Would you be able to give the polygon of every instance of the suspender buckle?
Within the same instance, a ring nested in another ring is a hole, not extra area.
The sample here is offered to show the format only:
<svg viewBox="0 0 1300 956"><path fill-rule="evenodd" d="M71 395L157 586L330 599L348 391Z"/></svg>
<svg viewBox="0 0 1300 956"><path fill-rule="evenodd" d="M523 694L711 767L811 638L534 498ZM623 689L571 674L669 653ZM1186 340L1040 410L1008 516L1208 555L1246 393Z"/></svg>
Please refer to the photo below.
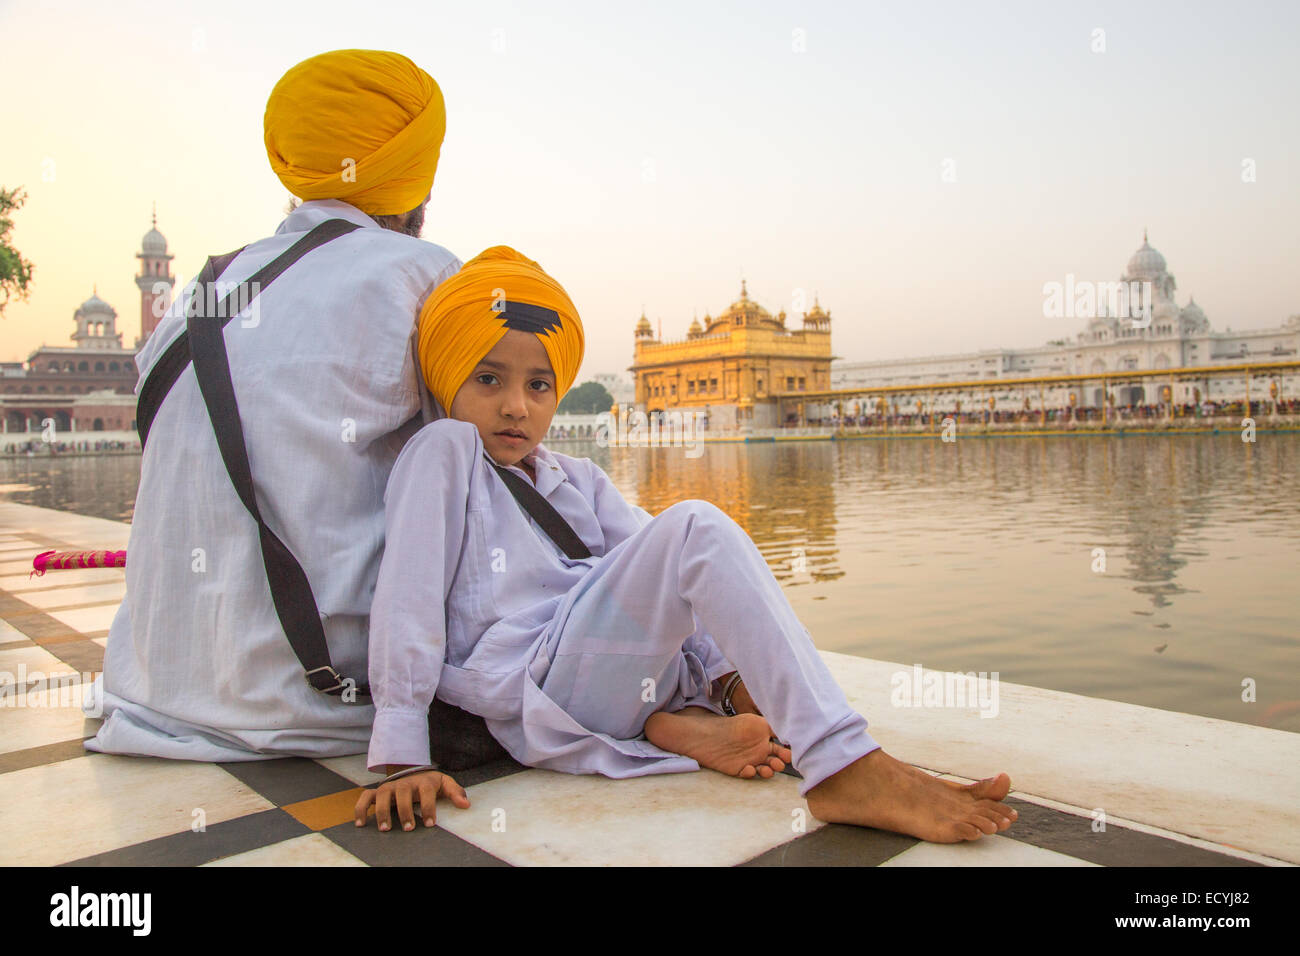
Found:
<svg viewBox="0 0 1300 956"><path fill-rule="evenodd" d="M305 672L305 679L314 689L323 693L331 693L344 688L343 677L331 666L321 666ZM317 679L313 676L321 672L326 672L325 676ZM334 682L332 686L325 686L331 678Z"/></svg>

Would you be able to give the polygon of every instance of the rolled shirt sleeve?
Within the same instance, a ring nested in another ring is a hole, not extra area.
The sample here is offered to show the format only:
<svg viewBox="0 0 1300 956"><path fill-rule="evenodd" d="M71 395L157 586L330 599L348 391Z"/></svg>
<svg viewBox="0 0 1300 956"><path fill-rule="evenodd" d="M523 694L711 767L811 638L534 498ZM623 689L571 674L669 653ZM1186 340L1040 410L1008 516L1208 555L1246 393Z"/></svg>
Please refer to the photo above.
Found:
<svg viewBox="0 0 1300 956"><path fill-rule="evenodd" d="M706 675L711 684L721 677L737 669L717 647L712 638L707 632L702 631L686 639L682 649L696 654L704 668Z"/></svg>

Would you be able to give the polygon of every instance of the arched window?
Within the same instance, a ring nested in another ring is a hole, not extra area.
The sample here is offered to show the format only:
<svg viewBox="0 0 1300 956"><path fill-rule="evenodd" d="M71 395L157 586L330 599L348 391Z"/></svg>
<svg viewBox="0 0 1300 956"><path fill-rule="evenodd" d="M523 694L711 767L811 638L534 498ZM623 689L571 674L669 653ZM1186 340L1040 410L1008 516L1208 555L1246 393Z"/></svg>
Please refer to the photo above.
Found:
<svg viewBox="0 0 1300 956"><path fill-rule="evenodd" d="M51 373L55 373L59 372L59 365L57 361L51 361L49 364L49 370Z"/></svg>
<svg viewBox="0 0 1300 956"><path fill-rule="evenodd" d="M115 361L109 362L109 372L118 372L120 368L119 363Z"/></svg>
<svg viewBox="0 0 1300 956"><path fill-rule="evenodd" d="M88 362L82 360L78 365L78 370L82 372L89 372L89 367Z"/></svg>
<svg viewBox="0 0 1300 956"><path fill-rule="evenodd" d="M94 372L101 373L105 371L105 367L103 361L99 361L95 363Z"/></svg>
<svg viewBox="0 0 1300 956"><path fill-rule="evenodd" d="M96 431L100 431L104 430L104 424L102 418L95 418L93 421L92 430Z"/></svg>

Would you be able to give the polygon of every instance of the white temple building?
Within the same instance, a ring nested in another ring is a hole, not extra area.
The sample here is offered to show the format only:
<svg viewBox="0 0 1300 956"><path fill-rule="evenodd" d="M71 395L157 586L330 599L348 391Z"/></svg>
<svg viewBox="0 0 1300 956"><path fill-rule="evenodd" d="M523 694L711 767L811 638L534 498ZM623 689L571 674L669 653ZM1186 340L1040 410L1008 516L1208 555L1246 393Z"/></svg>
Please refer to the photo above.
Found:
<svg viewBox="0 0 1300 956"><path fill-rule="evenodd" d="M1108 314L1107 295L1091 296L1093 313L1077 336L1026 349L992 349L961 354L874 361L833 361L831 372L831 388L870 388L948 382L1084 374L1121 371L1235 365L1259 361L1295 361L1300 355L1300 314L1290 316L1279 328L1214 332L1206 315L1193 299L1180 308L1174 297L1176 284L1163 256L1145 240L1142 245L1131 257L1119 282L1109 285L1150 292L1150 302L1138 301L1122 316ZM1213 379L1199 388L1201 400L1218 401L1241 399L1245 386L1244 376ZM1118 388L1118 405L1158 403L1158 386L1149 381ZM1192 402L1196 383L1189 378L1175 385L1174 402ZM1082 405L1100 406L1102 398L1101 388L1077 389ZM1289 372L1281 383L1284 395L1296 396L1300 378ZM1048 405L1059 405L1067 397L1068 389L1052 389ZM1074 304L1067 290L1067 304Z"/></svg>
<svg viewBox="0 0 1300 956"><path fill-rule="evenodd" d="M635 400L635 387L632 381L626 376L620 373L601 373L593 375L592 379L606 388L612 397L615 403L621 405L631 403Z"/></svg>

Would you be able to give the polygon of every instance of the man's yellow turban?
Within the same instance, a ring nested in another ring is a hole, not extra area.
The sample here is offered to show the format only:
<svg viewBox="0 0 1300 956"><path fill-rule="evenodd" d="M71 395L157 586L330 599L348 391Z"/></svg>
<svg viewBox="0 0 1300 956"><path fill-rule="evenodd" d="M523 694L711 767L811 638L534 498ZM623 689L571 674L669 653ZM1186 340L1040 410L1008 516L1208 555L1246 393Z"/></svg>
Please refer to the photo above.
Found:
<svg viewBox="0 0 1300 956"><path fill-rule="evenodd" d="M557 403L575 380L584 352L584 330L576 309L565 290L536 263L508 246L494 246L474 257L454 276L437 287L424 304L419 320L418 351L424 380L442 408L449 413L454 397L476 366L512 328L535 333L545 349L556 377Z"/></svg>
<svg viewBox="0 0 1300 956"><path fill-rule="evenodd" d="M430 192L445 131L445 106L440 89L432 77L401 54L383 51L341 50L314 56L291 68L271 91L264 118L265 143L272 168L290 193L304 200L337 199L350 203L370 215L402 214L418 207Z"/></svg>

